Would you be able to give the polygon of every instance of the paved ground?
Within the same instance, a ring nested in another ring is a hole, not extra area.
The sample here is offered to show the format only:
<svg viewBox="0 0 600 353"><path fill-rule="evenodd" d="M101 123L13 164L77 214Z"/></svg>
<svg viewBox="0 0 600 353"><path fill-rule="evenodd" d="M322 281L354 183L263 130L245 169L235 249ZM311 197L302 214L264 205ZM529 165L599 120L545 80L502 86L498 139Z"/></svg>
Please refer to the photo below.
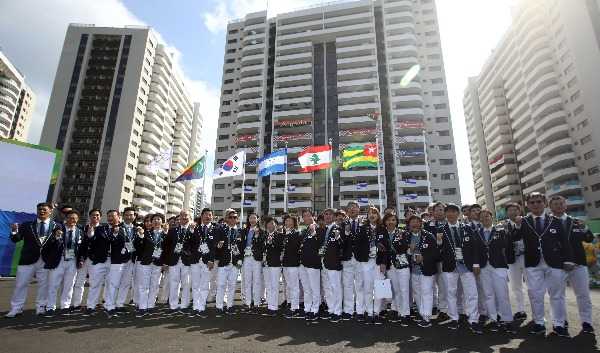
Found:
<svg viewBox="0 0 600 353"><path fill-rule="evenodd" d="M516 336L511 337L501 333L474 336L464 329L453 333L441 327L422 329L415 326L404 328L389 324L382 326L367 326L353 322L344 322L336 325L326 322L308 325L302 320L287 320L283 318L269 318L247 315L239 315L233 318L216 318L202 319L162 314L149 318L137 319L132 315L109 320L104 317L83 318L79 316L50 318L39 318L29 309L23 316L15 319L0 319L0 352L25 353L50 352L54 353L111 352L125 353L210 352L303 352L472 352L564 352L573 353L596 352L596 337L589 335L565 339L551 336L545 338L528 336L524 326ZM0 312L8 311L13 280L1 280L0 285ZM569 317L572 335L578 335L579 325L574 297L569 292ZM597 309L600 304L600 290L593 293L595 327L600 328L600 314ZM33 290L27 303L32 303Z"/></svg>

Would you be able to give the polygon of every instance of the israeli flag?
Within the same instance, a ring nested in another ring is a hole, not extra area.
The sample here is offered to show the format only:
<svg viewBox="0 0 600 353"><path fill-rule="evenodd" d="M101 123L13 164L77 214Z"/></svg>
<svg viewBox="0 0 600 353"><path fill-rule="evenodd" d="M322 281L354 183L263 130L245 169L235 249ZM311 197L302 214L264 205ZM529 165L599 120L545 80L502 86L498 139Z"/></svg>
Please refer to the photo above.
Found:
<svg viewBox="0 0 600 353"><path fill-rule="evenodd" d="M245 185L244 188L244 192L251 192L253 191L253 187L249 185Z"/></svg>
<svg viewBox="0 0 600 353"><path fill-rule="evenodd" d="M291 191L295 191L296 187L297 186L291 185L288 186L288 191L291 192Z"/></svg>
<svg viewBox="0 0 600 353"><path fill-rule="evenodd" d="M250 206L252 205L252 201L250 200L244 200L243 205L246 206Z"/></svg>
<svg viewBox="0 0 600 353"><path fill-rule="evenodd" d="M415 185L417 184L417 180L416 179L408 178L410 179L406 179L405 181L407 184L411 184Z"/></svg>
<svg viewBox="0 0 600 353"><path fill-rule="evenodd" d="M268 176L275 173L282 173L286 171L287 157L287 149L281 149L259 159L258 164L258 173L260 177Z"/></svg>
<svg viewBox="0 0 600 353"><path fill-rule="evenodd" d="M404 195L405 198L409 200L413 200L417 199L418 195L416 194L408 194Z"/></svg>
<svg viewBox="0 0 600 353"><path fill-rule="evenodd" d="M358 203L361 204L367 204L369 203L369 199L367 198L358 198Z"/></svg>
<svg viewBox="0 0 600 353"><path fill-rule="evenodd" d="M359 190L366 189L368 187L368 183L366 182L362 182L357 184L357 189Z"/></svg>

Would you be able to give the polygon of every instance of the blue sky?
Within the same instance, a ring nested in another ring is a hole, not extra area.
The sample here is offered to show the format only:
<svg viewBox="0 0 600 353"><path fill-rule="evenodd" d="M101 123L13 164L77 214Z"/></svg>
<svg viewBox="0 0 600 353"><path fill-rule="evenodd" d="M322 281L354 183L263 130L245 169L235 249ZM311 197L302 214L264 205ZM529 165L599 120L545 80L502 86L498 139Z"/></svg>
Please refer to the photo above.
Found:
<svg viewBox="0 0 600 353"><path fill-rule="evenodd" d="M155 0L16 0L2 2L0 13L0 45L3 51L26 76L26 80L38 97L32 120L28 142L38 143L42 128L65 33L69 23L83 23L101 26L145 25L153 27L168 45L176 51L186 84L193 99L201 103L201 112L204 118L203 146L213 152L215 143L222 69L225 31L228 21L242 17L246 14L267 9L269 17L304 7L321 4L321 0L179 0L175 1ZM462 98L468 77L478 74L481 68L510 23L510 9L516 0L436 0L442 43L460 180L462 201L466 203L475 201L465 123L463 115Z"/></svg>

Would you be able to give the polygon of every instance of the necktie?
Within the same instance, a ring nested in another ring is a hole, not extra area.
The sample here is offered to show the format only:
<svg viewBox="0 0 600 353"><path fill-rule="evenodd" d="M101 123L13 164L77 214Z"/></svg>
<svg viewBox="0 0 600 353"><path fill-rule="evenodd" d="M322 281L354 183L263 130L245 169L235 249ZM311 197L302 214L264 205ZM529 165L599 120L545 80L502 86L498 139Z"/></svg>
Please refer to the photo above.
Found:
<svg viewBox="0 0 600 353"><path fill-rule="evenodd" d="M39 226L38 235L39 236L45 236L45 224L46 223L40 222Z"/></svg>
<svg viewBox="0 0 600 353"><path fill-rule="evenodd" d="M540 235L541 235L543 231L542 226L542 221L541 217L536 217L535 222L535 229L539 236Z"/></svg>
<svg viewBox="0 0 600 353"><path fill-rule="evenodd" d="M353 220L352 223L352 232L355 233L356 233L356 220Z"/></svg>
<svg viewBox="0 0 600 353"><path fill-rule="evenodd" d="M71 230L69 230L67 240L67 249L71 249L72 247L73 231Z"/></svg>
<svg viewBox="0 0 600 353"><path fill-rule="evenodd" d="M453 240L455 247L459 246L459 242L458 238L457 231L456 227L451 227L451 231L453 239Z"/></svg>

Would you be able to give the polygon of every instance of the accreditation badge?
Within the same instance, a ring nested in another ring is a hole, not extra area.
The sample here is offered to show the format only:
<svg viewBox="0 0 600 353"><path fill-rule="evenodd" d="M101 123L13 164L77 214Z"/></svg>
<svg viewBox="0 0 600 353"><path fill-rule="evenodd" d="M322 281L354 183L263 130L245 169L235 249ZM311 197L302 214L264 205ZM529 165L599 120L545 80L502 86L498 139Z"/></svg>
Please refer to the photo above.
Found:
<svg viewBox="0 0 600 353"><path fill-rule="evenodd" d="M199 248L199 251L203 254L205 255L209 253L209 249L207 244L206 243L202 243Z"/></svg>
<svg viewBox="0 0 600 353"><path fill-rule="evenodd" d="M177 243L175 247L175 253L179 254L179 252L180 254L183 248L183 244L179 243Z"/></svg>
<svg viewBox="0 0 600 353"><path fill-rule="evenodd" d="M455 250L455 259L458 261L463 261L463 255L462 248L458 247L456 247Z"/></svg>
<svg viewBox="0 0 600 353"><path fill-rule="evenodd" d="M65 254L65 260L71 260L75 258L75 253L74 249L66 249Z"/></svg>

